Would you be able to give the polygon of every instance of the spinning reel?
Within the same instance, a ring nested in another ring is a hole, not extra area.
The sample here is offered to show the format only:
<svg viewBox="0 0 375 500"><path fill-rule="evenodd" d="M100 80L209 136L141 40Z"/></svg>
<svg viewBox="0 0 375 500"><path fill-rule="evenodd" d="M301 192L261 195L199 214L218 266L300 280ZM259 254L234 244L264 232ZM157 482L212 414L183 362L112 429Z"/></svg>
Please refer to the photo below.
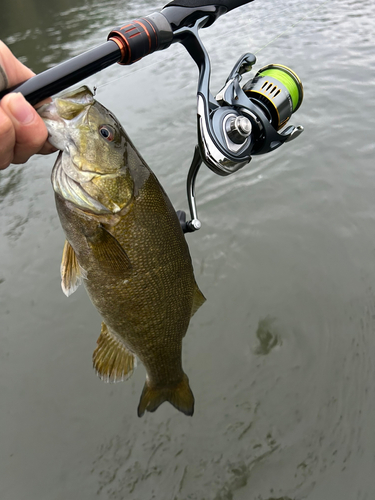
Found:
<svg viewBox="0 0 375 500"><path fill-rule="evenodd" d="M197 94L198 142L187 179L187 193L191 220L186 222L186 214L181 211L177 212L184 232L192 232L202 227L198 218L195 197L195 180L202 162L218 175L225 176L232 174L250 162L252 155L265 154L298 137L303 132L303 127L290 125L280 132L292 115L301 105L303 98L303 86L297 75L290 69L282 65L272 64L264 67L257 72L254 78L241 87L240 83L243 74L251 70L256 61L255 55L248 53L243 55L237 62L230 73L223 87L214 98L209 91L210 63L208 55L198 35L198 30L205 21L200 19L193 28L185 28L175 33L200 68Z"/></svg>

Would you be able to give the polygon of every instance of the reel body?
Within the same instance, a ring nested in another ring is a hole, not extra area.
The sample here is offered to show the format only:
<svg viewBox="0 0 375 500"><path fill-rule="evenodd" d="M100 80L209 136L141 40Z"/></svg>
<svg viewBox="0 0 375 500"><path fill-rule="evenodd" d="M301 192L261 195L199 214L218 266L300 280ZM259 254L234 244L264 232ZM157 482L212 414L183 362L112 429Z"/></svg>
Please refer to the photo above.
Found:
<svg viewBox="0 0 375 500"><path fill-rule="evenodd" d="M302 132L303 127L290 126L279 134L279 132L287 123L291 116L301 105L303 98L303 85L295 73L287 67L279 65L270 65L258 71L258 73L241 88L240 82L244 73L250 70L256 61L255 55L248 53L241 57L234 67L224 86L214 98L220 107L216 109L200 109L200 104L198 96L198 113L200 120L198 131L199 144L207 143L206 136L215 137L216 141L216 147L224 153L225 159L220 162L213 162L206 152L202 157L207 166L220 175L229 175L245 165L250 161L252 155L263 154L271 151L279 147L285 142L292 140Z"/></svg>

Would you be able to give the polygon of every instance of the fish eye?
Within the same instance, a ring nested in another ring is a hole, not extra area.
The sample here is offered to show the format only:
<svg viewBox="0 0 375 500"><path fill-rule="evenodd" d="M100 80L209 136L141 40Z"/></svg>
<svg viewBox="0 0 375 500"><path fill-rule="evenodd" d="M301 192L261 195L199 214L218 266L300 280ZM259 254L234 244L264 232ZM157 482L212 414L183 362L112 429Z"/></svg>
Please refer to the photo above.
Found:
<svg viewBox="0 0 375 500"><path fill-rule="evenodd" d="M115 132L113 128L109 125L101 125L99 128L99 132L103 138L110 142L114 140L115 134Z"/></svg>

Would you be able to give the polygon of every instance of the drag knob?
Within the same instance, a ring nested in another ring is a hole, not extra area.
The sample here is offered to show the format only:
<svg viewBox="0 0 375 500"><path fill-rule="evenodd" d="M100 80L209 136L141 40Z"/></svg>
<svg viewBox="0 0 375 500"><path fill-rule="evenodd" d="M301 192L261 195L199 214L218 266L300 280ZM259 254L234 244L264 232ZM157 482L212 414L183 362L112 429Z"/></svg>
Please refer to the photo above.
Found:
<svg viewBox="0 0 375 500"><path fill-rule="evenodd" d="M242 144L247 138L251 134L252 126L250 120L244 116L238 116L228 120L226 125L226 129L228 136L234 143L238 144Z"/></svg>

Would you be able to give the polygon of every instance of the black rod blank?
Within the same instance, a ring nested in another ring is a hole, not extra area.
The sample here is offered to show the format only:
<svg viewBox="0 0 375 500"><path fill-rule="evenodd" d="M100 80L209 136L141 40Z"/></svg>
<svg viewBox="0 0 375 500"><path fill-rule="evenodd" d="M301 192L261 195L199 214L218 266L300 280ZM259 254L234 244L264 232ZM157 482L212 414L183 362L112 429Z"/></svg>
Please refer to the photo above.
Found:
<svg viewBox="0 0 375 500"><path fill-rule="evenodd" d="M99 46L56 66L33 77L21 84L0 93L0 99L8 93L14 91L22 93L26 99L30 104L35 105L45 99L67 88L121 60L121 51L118 45L113 41L108 41Z"/></svg>

